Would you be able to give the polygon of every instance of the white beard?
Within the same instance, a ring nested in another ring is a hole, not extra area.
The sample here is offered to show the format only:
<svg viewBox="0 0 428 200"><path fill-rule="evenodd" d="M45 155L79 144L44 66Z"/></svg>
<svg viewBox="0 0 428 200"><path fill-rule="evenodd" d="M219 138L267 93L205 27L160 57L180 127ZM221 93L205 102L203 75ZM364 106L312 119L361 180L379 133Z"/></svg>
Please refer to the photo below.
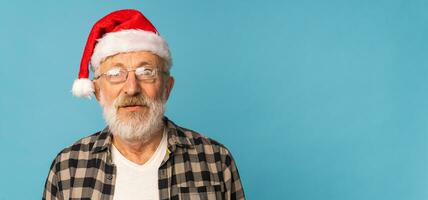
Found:
<svg viewBox="0 0 428 200"><path fill-rule="evenodd" d="M144 143L151 139L163 126L163 119L165 108L165 102L160 100L152 100L145 97L146 100L145 103L148 108L148 113L142 113L138 112L134 113L131 113L126 116L127 120L126 121L119 119L117 113L118 109L116 105L117 105L119 98L116 99L113 103L113 105L105 106L103 114L107 124L111 132L121 138L128 141L140 141Z"/></svg>

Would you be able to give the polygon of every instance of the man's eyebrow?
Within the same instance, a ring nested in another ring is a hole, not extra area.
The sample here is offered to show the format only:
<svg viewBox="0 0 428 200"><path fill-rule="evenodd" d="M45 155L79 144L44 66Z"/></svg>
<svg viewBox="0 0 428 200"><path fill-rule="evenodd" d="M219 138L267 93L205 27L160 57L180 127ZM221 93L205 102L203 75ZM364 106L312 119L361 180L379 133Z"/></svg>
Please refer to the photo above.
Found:
<svg viewBox="0 0 428 200"><path fill-rule="evenodd" d="M146 61L144 61L140 62L137 66L142 66L149 65L153 65L151 63Z"/></svg>
<svg viewBox="0 0 428 200"><path fill-rule="evenodd" d="M121 67L125 68L126 67L123 63L119 62L114 62L114 63L110 65L113 67ZM137 65L138 67L143 66L148 66L146 65L152 66L153 64L147 61L143 61L141 62Z"/></svg>
<svg viewBox="0 0 428 200"><path fill-rule="evenodd" d="M120 63L121 62L118 62L111 64L111 66L116 67L124 67L124 64Z"/></svg>

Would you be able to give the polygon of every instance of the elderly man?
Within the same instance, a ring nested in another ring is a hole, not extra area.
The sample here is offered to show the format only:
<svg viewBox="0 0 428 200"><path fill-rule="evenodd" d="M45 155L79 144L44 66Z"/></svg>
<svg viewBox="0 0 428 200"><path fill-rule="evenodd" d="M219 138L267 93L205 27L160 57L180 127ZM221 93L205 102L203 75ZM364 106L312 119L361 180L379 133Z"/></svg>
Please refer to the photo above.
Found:
<svg viewBox="0 0 428 200"><path fill-rule="evenodd" d="M108 126L103 130L80 140L61 151L53 161L46 181L43 199L117 199L121 200L142 199L244 199L244 194L237 168L232 155L225 146L186 128L179 127L164 116L165 104L173 87L174 80L169 71L172 63L168 45L155 28L138 10L120 10L109 14L96 22L91 31L83 54L78 79L74 82L72 91L75 96L88 97L93 93L103 109L104 117ZM94 72L94 79L89 81L89 64Z"/></svg>

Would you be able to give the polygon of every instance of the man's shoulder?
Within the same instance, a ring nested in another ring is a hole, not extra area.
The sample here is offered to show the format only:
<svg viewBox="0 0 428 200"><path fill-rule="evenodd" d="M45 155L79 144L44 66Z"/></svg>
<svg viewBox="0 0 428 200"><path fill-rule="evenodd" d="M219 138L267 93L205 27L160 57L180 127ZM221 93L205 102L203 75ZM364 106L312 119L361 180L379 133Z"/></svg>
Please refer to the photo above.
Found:
<svg viewBox="0 0 428 200"><path fill-rule="evenodd" d="M88 136L82 138L70 145L61 150L56 156L52 162L50 169L57 172L62 170L68 168L72 167L77 168L80 162L82 161L86 162L95 158L91 152L94 150L94 145L102 138L103 132L101 131L92 134Z"/></svg>
<svg viewBox="0 0 428 200"><path fill-rule="evenodd" d="M103 132L99 131L100 132L93 133L78 140L63 149L58 153L57 157L69 158L73 159L73 156L70 155L76 155L82 156L83 154L81 153L89 152L93 150L95 144L99 141L101 136Z"/></svg>
<svg viewBox="0 0 428 200"><path fill-rule="evenodd" d="M196 149L204 150L211 149L215 151L221 152L223 154L229 154L229 151L227 147L223 144L212 138L205 135L201 133L185 127L177 126L177 133L179 137L181 137L186 138L189 142L190 146L191 146Z"/></svg>
<svg viewBox="0 0 428 200"><path fill-rule="evenodd" d="M216 140L205 135L201 133L191 129L179 126L177 128L178 132L181 132L187 138L191 140L192 140L194 145L202 145L200 144L208 145L212 145L222 147L224 147L224 145Z"/></svg>
<svg viewBox="0 0 428 200"><path fill-rule="evenodd" d="M233 157L231 153L227 147L223 144L214 139L213 139L193 130L179 126L176 126L177 134L180 139L187 144L183 146L188 146L186 153L191 157L196 156L195 160L203 161L209 163L222 163L227 167L231 165L233 161Z"/></svg>

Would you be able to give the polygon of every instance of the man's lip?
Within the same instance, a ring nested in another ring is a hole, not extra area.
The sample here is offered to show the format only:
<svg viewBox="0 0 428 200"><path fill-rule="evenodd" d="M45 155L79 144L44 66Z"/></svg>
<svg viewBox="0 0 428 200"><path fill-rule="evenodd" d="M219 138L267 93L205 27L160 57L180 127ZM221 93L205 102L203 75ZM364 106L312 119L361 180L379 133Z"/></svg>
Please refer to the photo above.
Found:
<svg viewBox="0 0 428 200"><path fill-rule="evenodd" d="M145 105L126 105L124 106L118 106L121 107L142 107Z"/></svg>
<svg viewBox="0 0 428 200"><path fill-rule="evenodd" d="M122 110L127 111L138 111L144 108L146 106L140 105L129 105L128 106L124 106L118 107Z"/></svg>

